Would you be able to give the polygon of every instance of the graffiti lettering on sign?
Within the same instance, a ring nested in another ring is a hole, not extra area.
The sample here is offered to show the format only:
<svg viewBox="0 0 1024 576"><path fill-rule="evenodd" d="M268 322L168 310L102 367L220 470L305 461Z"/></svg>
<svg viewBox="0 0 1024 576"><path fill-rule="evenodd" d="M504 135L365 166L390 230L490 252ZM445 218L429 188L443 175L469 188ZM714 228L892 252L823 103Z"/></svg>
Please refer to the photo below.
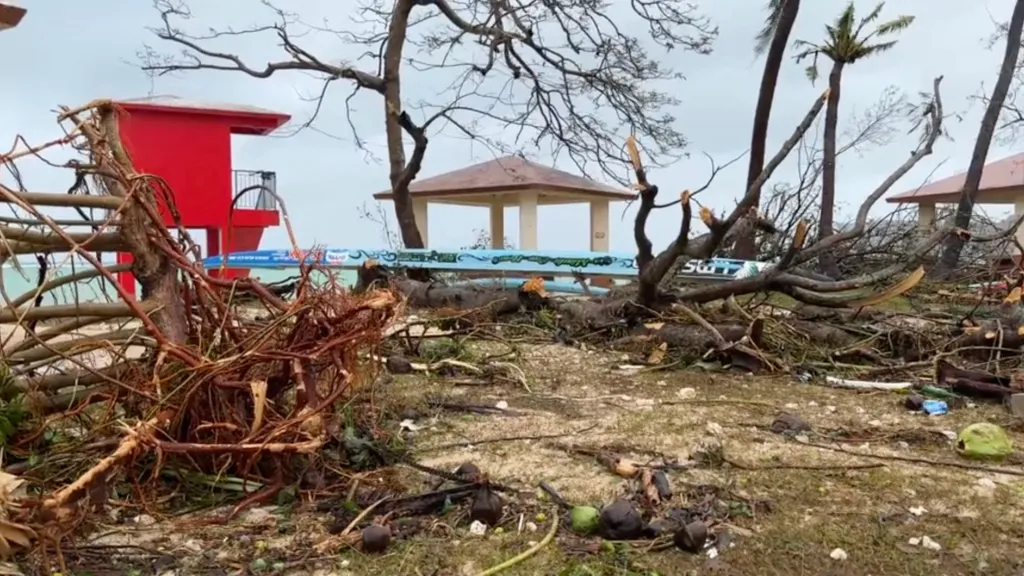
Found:
<svg viewBox="0 0 1024 576"><path fill-rule="evenodd" d="M727 261L720 261L710 260L706 261L696 260L691 260L684 264L681 270L682 274L707 276L708 275L719 275L724 276L731 275L736 271L731 263Z"/></svg>
<svg viewBox="0 0 1024 576"><path fill-rule="evenodd" d="M322 256L322 250L317 249L305 250L302 249L298 250L293 249L289 255L293 258L300 261L305 261L305 263L312 263L321 260Z"/></svg>
<svg viewBox="0 0 1024 576"><path fill-rule="evenodd" d="M343 262L348 259L348 253L344 251L327 251L324 255L324 259L327 264L338 264Z"/></svg>
<svg viewBox="0 0 1024 576"><path fill-rule="evenodd" d="M507 254L491 257L490 262L496 266L503 263L518 264L526 262L541 265L549 265L573 269L579 269L592 266L603 267L608 267L614 264L620 264L615 267L629 267L622 265L622 260L611 256L591 257L551 257L539 255L511 254Z"/></svg>
<svg viewBox="0 0 1024 576"><path fill-rule="evenodd" d="M454 264L458 262L459 257L459 253L434 251L426 252L407 252L399 251L394 259L404 262L427 263L435 263Z"/></svg>

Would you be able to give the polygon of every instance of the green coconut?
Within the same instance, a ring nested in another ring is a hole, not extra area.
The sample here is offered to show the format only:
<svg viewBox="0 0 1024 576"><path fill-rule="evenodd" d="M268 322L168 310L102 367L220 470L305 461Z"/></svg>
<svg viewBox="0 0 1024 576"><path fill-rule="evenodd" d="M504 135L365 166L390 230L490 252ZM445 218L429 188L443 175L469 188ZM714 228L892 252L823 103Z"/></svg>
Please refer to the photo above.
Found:
<svg viewBox="0 0 1024 576"><path fill-rule="evenodd" d="M570 512L570 526L573 531L582 534L589 534L595 532L599 526L600 511L596 508L591 506L574 506Z"/></svg>
<svg viewBox="0 0 1024 576"><path fill-rule="evenodd" d="M969 425L959 433L956 448L959 453L966 457L984 459L1000 459L1010 455L1013 451L1012 442L1004 430L997 425L991 423L983 422Z"/></svg>

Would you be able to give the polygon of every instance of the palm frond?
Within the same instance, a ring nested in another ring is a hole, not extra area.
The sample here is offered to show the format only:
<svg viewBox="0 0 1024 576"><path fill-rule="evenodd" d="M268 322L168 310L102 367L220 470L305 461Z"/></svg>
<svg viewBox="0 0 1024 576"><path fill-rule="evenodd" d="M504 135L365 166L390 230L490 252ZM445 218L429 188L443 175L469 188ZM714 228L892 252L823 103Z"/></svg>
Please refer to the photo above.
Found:
<svg viewBox="0 0 1024 576"><path fill-rule="evenodd" d="M820 76L818 68L816 63L805 68L805 74L812 84L813 86Z"/></svg>
<svg viewBox="0 0 1024 576"><path fill-rule="evenodd" d="M851 63L866 57L889 50L895 45L896 41L888 41L875 44L869 42L875 37L889 36L906 29L914 22L914 16L903 15L880 24L869 34L863 34L864 27L874 22L879 18L886 2L881 2L866 16L858 21L856 17L854 3L849 2L833 23L825 25L826 37L823 43L816 44L805 41L796 41L793 46L801 51L796 56L797 62L812 55L815 59L819 56L824 56L835 62ZM817 72L812 73L808 69L808 77L814 81L817 77Z"/></svg>
<svg viewBox="0 0 1024 576"><path fill-rule="evenodd" d="M858 25L858 31L863 29L866 25L876 20L880 15L883 8L884 8L885 2L880 2L868 15L861 19Z"/></svg>
<svg viewBox="0 0 1024 576"><path fill-rule="evenodd" d="M905 30L914 22L915 17L911 15L901 15L901 16L877 26L875 33L880 36L888 35Z"/></svg>
<svg viewBox="0 0 1024 576"><path fill-rule="evenodd" d="M889 41L876 44L862 46L859 55L858 53L858 58L863 58L887 51L894 47L897 43L897 41Z"/></svg>
<svg viewBox="0 0 1024 576"><path fill-rule="evenodd" d="M854 29L855 13L855 7L853 2L851 1L839 16L835 22L834 27L841 34L852 35Z"/></svg>
<svg viewBox="0 0 1024 576"><path fill-rule="evenodd" d="M765 54L778 27L786 0L769 0L765 8L767 13L763 27L755 37L755 54L760 55Z"/></svg>
<svg viewBox="0 0 1024 576"><path fill-rule="evenodd" d="M802 40L796 40L793 44L793 48L799 50L794 56L795 61L798 63L806 58L814 55L821 51L822 48L818 45Z"/></svg>

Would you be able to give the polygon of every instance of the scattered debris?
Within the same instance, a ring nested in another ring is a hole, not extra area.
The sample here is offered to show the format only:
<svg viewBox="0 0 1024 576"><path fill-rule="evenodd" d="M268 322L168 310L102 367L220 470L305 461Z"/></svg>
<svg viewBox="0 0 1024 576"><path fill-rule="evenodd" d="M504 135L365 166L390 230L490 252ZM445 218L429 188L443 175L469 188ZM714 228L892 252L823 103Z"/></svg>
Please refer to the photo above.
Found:
<svg viewBox="0 0 1024 576"><path fill-rule="evenodd" d="M833 560L840 561L844 561L848 559L848 555L846 551L840 548L835 548L837 549L832 550L829 555Z"/></svg>
<svg viewBox="0 0 1024 576"><path fill-rule="evenodd" d="M987 459L1001 459L1013 454L1012 442L1004 429L995 424L983 422L970 425L963 429L957 437L956 448L961 455L972 458Z"/></svg>

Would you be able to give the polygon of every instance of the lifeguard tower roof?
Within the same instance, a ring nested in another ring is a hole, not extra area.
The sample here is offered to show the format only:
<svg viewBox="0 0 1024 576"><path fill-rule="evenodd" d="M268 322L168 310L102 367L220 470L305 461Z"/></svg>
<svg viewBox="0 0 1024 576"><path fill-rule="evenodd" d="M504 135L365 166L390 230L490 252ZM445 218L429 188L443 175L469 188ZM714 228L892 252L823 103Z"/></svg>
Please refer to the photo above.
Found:
<svg viewBox="0 0 1024 576"><path fill-rule="evenodd" d="M128 112L139 110L158 111L170 113L182 113L194 116L198 114L208 114L223 119L227 117L233 120L231 134L248 135L267 135L291 120L289 115L250 105L198 101L172 96L152 96L141 98L115 100L114 102Z"/></svg>
<svg viewBox="0 0 1024 576"><path fill-rule="evenodd" d="M3 30L16 27L21 21L27 12L25 8L20 5L20 2L13 0L0 0L0 30Z"/></svg>

